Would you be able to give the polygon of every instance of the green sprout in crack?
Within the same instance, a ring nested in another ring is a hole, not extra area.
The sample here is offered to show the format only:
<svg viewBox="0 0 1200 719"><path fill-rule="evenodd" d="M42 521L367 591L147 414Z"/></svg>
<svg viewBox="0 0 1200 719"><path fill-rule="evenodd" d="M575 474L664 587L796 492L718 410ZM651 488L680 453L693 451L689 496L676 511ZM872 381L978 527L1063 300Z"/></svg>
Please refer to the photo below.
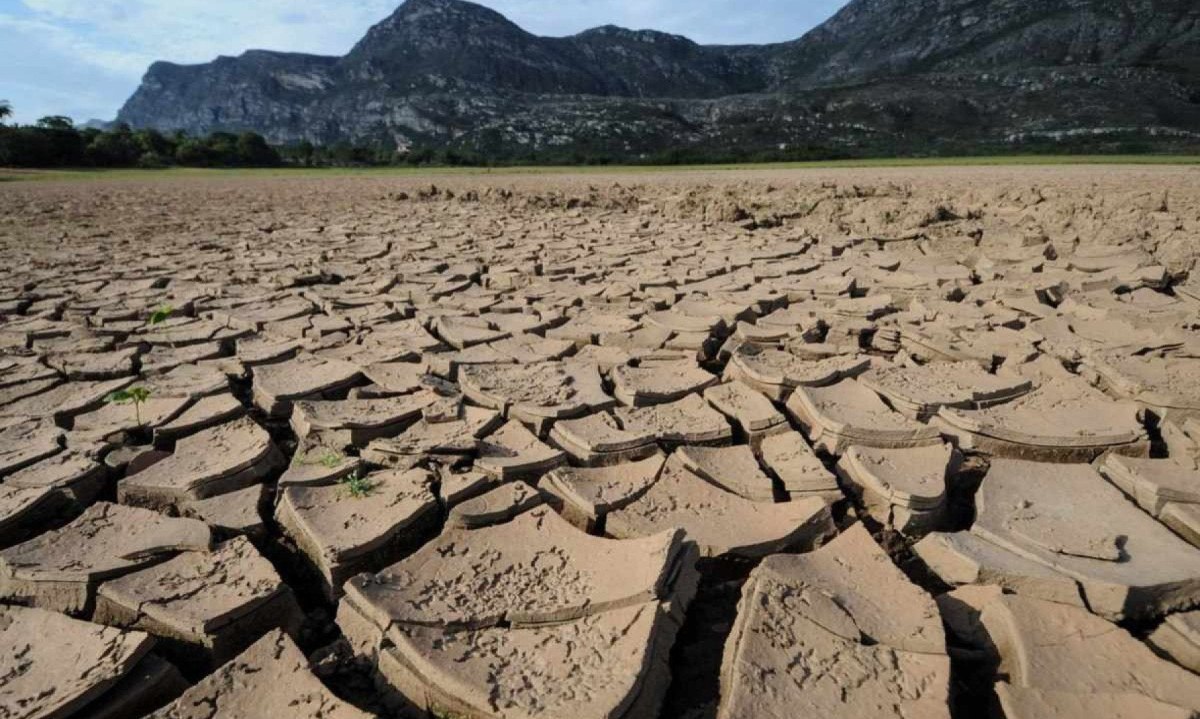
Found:
<svg viewBox="0 0 1200 719"><path fill-rule="evenodd" d="M340 480L343 489L352 499L363 499L369 496L375 488L375 483L366 477L362 476L359 471L356 471Z"/></svg>
<svg viewBox="0 0 1200 719"><path fill-rule="evenodd" d="M125 389L114 392L108 395L104 400L108 403L122 405L132 404L134 406L136 422L138 427L144 426L143 424L140 412L140 408L150 397L152 393L148 388L138 386Z"/></svg>
<svg viewBox="0 0 1200 719"><path fill-rule="evenodd" d="M293 466L303 466L320 465L328 469L333 469L341 465L345 458L341 453L333 449L325 449L321 454L317 455L313 453L297 453L293 459Z"/></svg>
<svg viewBox="0 0 1200 719"><path fill-rule="evenodd" d="M159 325L166 321L174 314L175 310L171 305L162 305L151 313L148 320L148 325Z"/></svg>

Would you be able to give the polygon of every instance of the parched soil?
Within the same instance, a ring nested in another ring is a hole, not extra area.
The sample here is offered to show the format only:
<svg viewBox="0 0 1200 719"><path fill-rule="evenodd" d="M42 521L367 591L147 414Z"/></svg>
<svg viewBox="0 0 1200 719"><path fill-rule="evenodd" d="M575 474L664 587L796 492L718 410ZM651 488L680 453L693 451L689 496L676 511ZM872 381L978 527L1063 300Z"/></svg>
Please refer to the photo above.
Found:
<svg viewBox="0 0 1200 719"><path fill-rule="evenodd" d="M1200 169L1127 166L438 176L133 180L0 185L0 717L467 717L471 719L783 719L793 717L1189 717L1200 711Z"/></svg>

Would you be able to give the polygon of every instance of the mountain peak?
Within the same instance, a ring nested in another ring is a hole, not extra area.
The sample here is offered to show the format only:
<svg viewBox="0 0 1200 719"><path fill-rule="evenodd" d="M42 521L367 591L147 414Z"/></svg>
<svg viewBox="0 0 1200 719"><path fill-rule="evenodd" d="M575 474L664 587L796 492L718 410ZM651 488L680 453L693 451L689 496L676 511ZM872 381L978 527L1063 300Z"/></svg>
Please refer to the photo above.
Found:
<svg viewBox="0 0 1200 719"><path fill-rule="evenodd" d="M515 27L509 20L499 13L487 7L465 0L405 0L390 17L383 21L381 25L393 25L397 23L418 24L433 22L441 22L456 23L466 21L500 24Z"/></svg>
<svg viewBox="0 0 1200 719"><path fill-rule="evenodd" d="M615 38L634 41L651 43L660 42L685 42L691 44L696 44L691 40L683 36L650 29L633 29L611 24L607 24L582 31L575 36L581 38L600 37Z"/></svg>
<svg viewBox="0 0 1200 719"><path fill-rule="evenodd" d="M135 126L204 131L256 129L279 143L298 139L498 147L521 153L537 148L598 147L622 156L678 146L730 147L739 152L820 145L920 149L941 136L963 148L973 137L1008 144L1021 137L1087 137L1121 128L1152 128L1159 136L1193 137L1200 124L1200 2L1183 0L852 0L828 22L796 41L771 45L713 46L654 31L605 26L567 37L538 37L494 11L467 0L408 0L370 30L348 55L338 58L256 52L195 66L155 64L118 118Z"/></svg>
<svg viewBox="0 0 1200 719"><path fill-rule="evenodd" d="M371 28L366 35L351 51L350 56L406 54L414 48L427 47L431 44L465 43L468 38L477 41L480 36L496 33L508 35L526 33L501 14L481 5L463 0L406 0L393 14Z"/></svg>
<svg viewBox="0 0 1200 719"><path fill-rule="evenodd" d="M398 7L397 11L413 11L421 9L444 10L454 9L473 10L492 12L484 6L464 0L406 0Z"/></svg>

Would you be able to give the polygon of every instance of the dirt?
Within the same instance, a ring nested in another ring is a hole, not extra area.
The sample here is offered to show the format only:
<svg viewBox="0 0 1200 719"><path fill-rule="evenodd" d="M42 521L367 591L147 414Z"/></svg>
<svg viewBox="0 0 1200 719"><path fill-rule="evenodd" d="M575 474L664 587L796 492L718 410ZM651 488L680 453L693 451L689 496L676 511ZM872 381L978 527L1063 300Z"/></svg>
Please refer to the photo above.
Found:
<svg viewBox="0 0 1200 719"><path fill-rule="evenodd" d="M822 716L1191 716L1200 706L1200 422L1200 169L1128 166L642 173L417 177L132 180L5 184L0 202L0 679L0 716L241 717L249 716L692 719Z"/></svg>

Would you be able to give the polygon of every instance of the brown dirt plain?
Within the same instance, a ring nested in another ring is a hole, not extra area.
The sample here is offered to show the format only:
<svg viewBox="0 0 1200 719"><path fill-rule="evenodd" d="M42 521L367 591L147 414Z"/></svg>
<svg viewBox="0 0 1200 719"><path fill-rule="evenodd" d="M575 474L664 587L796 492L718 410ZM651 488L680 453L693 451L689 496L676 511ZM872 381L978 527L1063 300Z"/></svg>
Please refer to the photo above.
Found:
<svg viewBox="0 0 1200 719"><path fill-rule="evenodd" d="M789 719L795 717L1195 717L1200 708L1200 168L1021 167L174 180L12 183L0 186L0 718L32 717L616 719Z"/></svg>

